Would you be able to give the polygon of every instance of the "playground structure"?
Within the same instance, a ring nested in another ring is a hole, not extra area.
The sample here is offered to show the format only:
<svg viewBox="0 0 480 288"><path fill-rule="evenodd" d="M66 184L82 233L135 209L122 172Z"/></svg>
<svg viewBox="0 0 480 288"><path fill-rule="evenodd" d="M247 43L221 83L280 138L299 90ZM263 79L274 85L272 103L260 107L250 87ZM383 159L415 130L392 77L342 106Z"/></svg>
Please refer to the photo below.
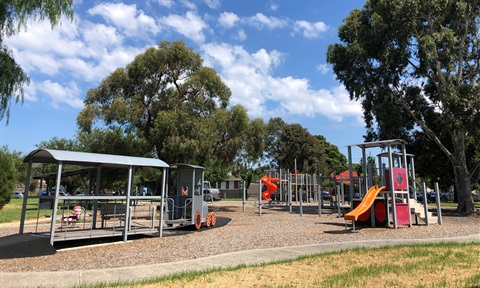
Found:
<svg viewBox="0 0 480 288"><path fill-rule="evenodd" d="M216 214L208 212L208 206L204 199L204 167L187 164L177 164L169 165L158 159L43 149L37 149L28 154L24 160L28 165L19 234L30 233L49 238L52 245L57 241L110 237L122 237L125 242L130 234L156 234L161 238L163 230L192 225L196 229L216 225ZM378 180L365 161L364 175L355 179L352 172L348 179L331 179L318 175L291 173L287 170L270 170L260 183L258 202L259 216L266 200L269 206L274 202L286 204L291 213L294 200L299 206L300 216L303 215L303 202L318 202L318 213L320 217L323 208L338 208L338 217L344 217L346 221L353 221L353 225L370 223L370 227L389 226L392 222L395 229L400 225L412 226L411 215L415 215L415 220L421 219L427 224L435 220L441 225L440 197L436 183L438 219L433 218L428 210L425 184L423 184L424 206L418 204L410 192L416 193L415 182L409 185L409 180L414 173L413 156L405 154L405 143L401 140L388 140L384 141L357 144L348 146L350 169L352 171L351 150L354 145L362 148L363 159L367 159L365 149L377 147L387 148L387 152L378 155ZM67 176L85 174L88 183L86 193L75 196L60 194L62 179ZM135 187L134 182L135 171L144 167L159 169L158 185L146 189ZM111 194L104 194L101 186L103 173L112 173L123 178L124 190ZM48 187L52 194L34 196L27 194L31 178L50 181L54 185ZM30 198L38 199L37 222L32 231L25 227L27 205ZM57 172L31 177L33 163L57 164ZM38 221L41 210L50 210L50 232L38 231ZM323 193L327 183L331 189L330 206L325 206ZM402 153L392 153L392 147L402 146ZM176 179L170 187L168 183L169 175L176 175ZM77 170L63 171L65 165L73 165ZM347 194L344 188L346 180L350 186ZM356 186L359 192L355 193Z"/></svg>
<svg viewBox="0 0 480 288"><path fill-rule="evenodd" d="M354 230L356 226L388 227L391 223L396 230L400 224L412 227L412 215L417 225L420 219L428 225L435 222L442 224L438 183L435 183L438 216L434 217L428 208L425 183L423 183L424 203L419 203L414 196L419 193L416 188L414 164L414 156L405 152L405 140L389 140L349 145L348 150L349 170L337 175L331 174L328 178L321 175L291 173L287 170L267 170L261 180L258 199L258 212L260 216L265 203L261 200L267 201L267 208L275 207L272 203L287 205L292 213L293 202L299 203L299 215L303 214L302 202L318 202L318 215L322 215L322 209L327 208L337 209L338 217L342 217L347 221L352 221ZM360 176L353 171L352 160L352 147L358 147L362 149L363 159L367 159L366 150L372 148L381 148L387 151L377 155L378 168L372 167L365 160L363 169L364 173ZM330 190L327 199L323 194L328 187ZM394 147L401 147L399 152L393 152ZM276 197L266 198L266 196L276 195ZM328 199L330 205L324 205Z"/></svg>
<svg viewBox="0 0 480 288"><path fill-rule="evenodd" d="M406 153L405 146L406 142L398 139L389 140L356 144L348 146L348 154L350 175L352 175L352 147L356 146L361 148L363 159L366 159L366 149L373 148L386 148L387 152L378 154L379 173L378 180L380 187L376 185L371 167L367 167L367 161L364 161L364 168L363 191L368 191L360 202L353 202L353 210L345 214L344 219L353 221L353 230L355 230L355 223L363 222L363 224L370 222L370 227L387 226L392 223L395 230L400 225L412 226L412 220L411 215L414 214L417 224L420 217L428 225L430 220L436 220L441 224L441 217L440 200L437 199L437 203L438 219L432 216L425 201L423 205L418 203L416 199L415 179L413 156ZM398 153L393 153L392 148L400 146L402 150ZM353 186L350 184L349 195L353 198ZM436 183L437 197L438 198L438 183ZM424 192L426 196L426 189L424 186ZM409 184L410 177L412 185ZM351 182L354 178L351 176Z"/></svg>
<svg viewBox="0 0 480 288"><path fill-rule="evenodd" d="M321 207L324 207L324 197L322 195L322 189L321 185L324 181L327 182L334 183L334 178L330 178L319 176L315 174L308 174L292 173L288 170L279 169L279 170L272 169L265 171L265 176L263 176L260 181L258 200L255 201L255 206L258 206L260 216L265 204L270 208L274 207L278 204L284 204L289 207L290 212L292 212L293 203L299 203L300 207L300 214L303 215L303 206L302 202L306 202L310 203L319 201L319 214L321 214ZM335 204L329 196L331 207Z"/></svg>
<svg viewBox="0 0 480 288"><path fill-rule="evenodd" d="M215 226L216 222L216 214L213 212L208 213L208 205L204 198L204 167L186 164L171 164L170 169L177 169L177 175L175 184L172 190L174 195L168 195L166 208L165 212L166 214L164 222L168 228L174 228L182 226L194 225L195 229L200 229L202 225L206 227Z"/></svg>
<svg viewBox="0 0 480 288"><path fill-rule="evenodd" d="M31 152L25 157L24 162L28 163L19 234L29 233L41 237L48 237L52 246L59 241L112 237L122 237L123 241L127 241L130 235L140 234L157 235L162 238L163 229L170 229L182 226L190 226L196 229L216 225L216 215L208 212L208 206L204 199L204 167L186 164L176 164L170 165L159 159L44 149L38 149ZM63 181L69 177L81 177L87 183L86 192L73 195L60 193ZM136 171L145 168L159 171L153 187L136 186L134 180ZM105 175L116 176L115 180L124 187L119 191L106 193L102 186ZM31 176L33 164L44 164L56 164L57 172ZM38 201L36 225L25 225L27 206L32 205L32 201ZM29 195L30 179L39 180L41 190L42 183L47 183L46 194ZM39 228L40 211L50 218L49 232ZM174 178L172 188L167 184L170 177ZM70 171L65 168L75 167ZM167 191L173 192L167 195Z"/></svg>

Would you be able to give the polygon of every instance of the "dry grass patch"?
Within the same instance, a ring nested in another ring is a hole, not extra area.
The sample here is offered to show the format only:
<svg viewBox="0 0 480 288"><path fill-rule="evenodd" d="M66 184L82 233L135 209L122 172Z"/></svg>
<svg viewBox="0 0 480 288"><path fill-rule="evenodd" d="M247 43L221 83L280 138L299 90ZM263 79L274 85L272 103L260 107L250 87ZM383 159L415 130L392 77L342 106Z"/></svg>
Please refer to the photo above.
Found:
<svg viewBox="0 0 480 288"><path fill-rule="evenodd" d="M447 244L426 245L372 249L358 249L344 252L313 256L286 262L202 273L190 273L174 276L170 280L158 279L147 284L140 284L128 287L261 287L416 287L480 287L480 244Z"/></svg>

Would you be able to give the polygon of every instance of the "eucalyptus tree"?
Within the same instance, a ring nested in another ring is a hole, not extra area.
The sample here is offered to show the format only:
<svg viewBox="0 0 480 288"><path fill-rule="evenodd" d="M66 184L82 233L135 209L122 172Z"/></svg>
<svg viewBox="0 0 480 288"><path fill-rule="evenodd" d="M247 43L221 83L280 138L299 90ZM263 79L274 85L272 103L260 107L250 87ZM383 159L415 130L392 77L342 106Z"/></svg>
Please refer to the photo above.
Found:
<svg viewBox="0 0 480 288"><path fill-rule="evenodd" d="M235 163L232 169L233 174L245 181L245 185L247 190L252 182L258 181L264 174L264 170L262 166L262 159L266 146L265 141L267 134L266 126L262 118L257 118L249 121L243 135L243 143L235 160Z"/></svg>
<svg viewBox="0 0 480 288"><path fill-rule="evenodd" d="M330 45L327 54L327 61L332 64L336 75L350 93L350 98L361 101L368 130L368 140L395 138L400 138L410 141L414 136L413 131L420 130L443 152L450 163L454 172L456 190L458 194L458 212L469 213L475 210L471 190L479 178L479 158L473 159L470 165L467 160L466 147L467 138L478 136L480 119L480 101L478 83L480 65L479 40L480 1L452 0L401 0L397 1L381 0L366 1L364 8L352 10L339 29L339 38L343 43ZM445 134L446 138L438 137L441 133Z"/></svg>
<svg viewBox="0 0 480 288"><path fill-rule="evenodd" d="M241 144L243 132L248 122L248 117L244 108L239 105L227 109L231 92L214 69L203 66L203 59L182 41L163 41L156 47L149 48L125 67L117 69L103 80L99 86L88 91L84 108L76 119L81 131L86 136L95 128L104 129L119 129L126 134L132 133L142 146L145 153L151 153L168 163L183 162L206 166L217 171L209 171L210 175L225 173L226 166L231 164Z"/></svg>
<svg viewBox="0 0 480 288"><path fill-rule="evenodd" d="M278 155L277 161L280 167L294 171L296 167L298 171L305 173L316 173L315 169L318 163L318 160L324 156L324 150L319 140L313 136L303 127L299 124L287 124L283 126L282 132L277 142L279 154ZM297 164L295 168L295 163Z"/></svg>
<svg viewBox="0 0 480 288"><path fill-rule="evenodd" d="M266 125L267 134L265 141L265 152L263 157L265 161L269 162L271 167L278 167L279 165L278 160L280 152L278 142L283 132L284 125L287 125L283 119L277 117L275 118L271 118Z"/></svg>
<svg viewBox="0 0 480 288"><path fill-rule="evenodd" d="M16 102L23 100L24 92L23 86L29 84L29 77L17 63L13 57L11 49L3 43L6 38L15 35L23 29L27 29L28 21L32 20L37 21L41 21L48 19L52 26L52 28L58 24L63 16L73 20L73 0L49 0L31 1L5 0L0 2L0 106L0 121L6 116L8 122L10 110L9 105L11 99L14 98Z"/></svg>
<svg viewBox="0 0 480 288"><path fill-rule="evenodd" d="M325 137L321 135L314 136L319 140L324 151L324 154L318 162L318 171L324 175L330 175L331 171L336 175L348 169L348 165L346 156L341 153L336 145L334 145L327 141Z"/></svg>

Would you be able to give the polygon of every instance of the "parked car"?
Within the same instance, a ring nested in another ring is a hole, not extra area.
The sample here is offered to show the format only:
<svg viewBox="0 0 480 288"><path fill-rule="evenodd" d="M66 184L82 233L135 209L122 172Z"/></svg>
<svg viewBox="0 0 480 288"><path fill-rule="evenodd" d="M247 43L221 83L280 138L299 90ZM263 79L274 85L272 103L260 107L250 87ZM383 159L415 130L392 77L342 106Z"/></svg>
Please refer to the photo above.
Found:
<svg viewBox="0 0 480 288"><path fill-rule="evenodd" d="M323 200L331 200L331 196L330 192L326 191L322 191L322 196Z"/></svg>
<svg viewBox="0 0 480 288"><path fill-rule="evenodd" d="M416 197L417 201L422 202L423 202L424 197L422 193L416 193Z"/></svg>
<svg viewBox="0 0 480 288"><path fill-rule="evenodd" d="M209 181L204 181L204 201L208 201L221 200L221 194L218 188L211 188L210 183Z"/></svg>
<svg viewBox="0 0 480 288"><path fill-rule="evenodd" d="M436 193L434 192L429 192L431 193L427 193L427 197L429 201L434 202L436 201ZM443 202L448 200L447 197L446 193L442 192L439 193L440 197L440 201L442 201Z"/></svg>
<svg viewBox="0 0 480 288"><path fill-rule="evenodd" d="M431 192L427 193L427 201L430 202L435 202L436 200L436 193L434 192ZM444 202L448 201L448 198L445 192L440 192L440 201ZM416 197L417 201L422 202L423 202L424 197L423 193L417 193Z"/></svg>
<svg viewBox="0 0 480 288"><path fill-rule="evenodd" d="M21 199L24 198L23 193L21 192L14 192L13 197L13 198L17 199Z"/></svg>

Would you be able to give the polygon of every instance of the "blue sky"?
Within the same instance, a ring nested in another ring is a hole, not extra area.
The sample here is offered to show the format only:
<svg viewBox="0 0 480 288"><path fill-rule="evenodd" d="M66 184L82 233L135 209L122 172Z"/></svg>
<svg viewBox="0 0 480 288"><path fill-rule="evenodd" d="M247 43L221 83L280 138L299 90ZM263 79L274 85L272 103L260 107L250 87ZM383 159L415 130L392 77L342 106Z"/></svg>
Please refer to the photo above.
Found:
<svg viewBox="0 0 480 288"><path fill-rule="evenodd" d="M10 123L5 127L5 118L0 124L0 146L7 145L10 151L31 152L42 141L53 137L73 139L77 130L76 117L83 107L83 100L88 89L97 87L104 78L117 68L126 66L134 57L163 40L182 40L202 56L205 65L215 68L224 81L232 90L231 105L240 104L247 108L250 118L263 118L266 122L272 117L280 117L290 124L299 123L314 135L324 135L329 142L338 146L341 152L347 155L346 145L363 142L365 131L360 104L349 100L348 94L341 83L336 80L331 66L326 63L326 52L329 44L338 43L337 30L352 9L363 7L364 1L330 0L189 0L105 1L75 1L75 20L71 22L63 20L61 25L51 31L49 23L30 23L27 30L4 41L12 48L15 58L31 78L31 84L26 87L23 105L12 103ZM358 163L361 151L354 151L353 162Z"/></svg>

